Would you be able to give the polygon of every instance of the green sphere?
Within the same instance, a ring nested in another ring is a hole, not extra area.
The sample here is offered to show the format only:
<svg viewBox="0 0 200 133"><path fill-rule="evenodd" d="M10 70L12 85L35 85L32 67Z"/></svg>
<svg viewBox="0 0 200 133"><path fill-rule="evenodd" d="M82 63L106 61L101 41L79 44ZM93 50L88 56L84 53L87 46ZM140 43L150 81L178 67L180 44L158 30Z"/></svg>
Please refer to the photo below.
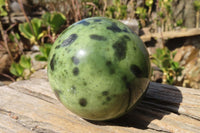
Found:
<svg viewBox="0 0 200 133"><path fill-rule="evenodd" d="M91 17L93 18L88 18L75 23L61 33L55 42L51 50L48 63L48 76L50 84L57 97L64 105L67 109L83 118L90 120L107 120L116 118L128 112L139 100L145 92L149 83L150 73L151 68L148 53L141 39L130 29L125 25L117 20L101 17Z"/></svg>

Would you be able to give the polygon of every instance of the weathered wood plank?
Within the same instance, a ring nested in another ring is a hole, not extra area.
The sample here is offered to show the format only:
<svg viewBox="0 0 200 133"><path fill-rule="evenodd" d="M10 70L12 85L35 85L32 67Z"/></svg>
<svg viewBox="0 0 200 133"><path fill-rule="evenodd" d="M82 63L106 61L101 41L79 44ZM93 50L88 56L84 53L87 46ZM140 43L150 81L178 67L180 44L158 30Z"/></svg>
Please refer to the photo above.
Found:
<svg viewBox="0 0 200 133"><path fill-rule="evenodd" d="M172 86L155 83L151 83L145 97L135 109L126 115L116 120L104 122L90 122L78 117L69 111L58 101L50 88L46 74L46 69L35 73L39 73L40 77L33 75L30 80L16 82L8 86L4 86L0 87L0 132L4 133L19 132L42 132L49 133L88 132L117 132L121 133L136 132L184 132L192 132L196 133L200 131L200 90Z"/></svg>
<svg viewBox="0 0 200 133"><path fill-rule="evenodd" d="M190 29L182 29L178 31L171 31L159 33L145 34L139 37L145 42L148 41L152 40L150 39L152 38L157 39L161 39L161 38L165 40L170 39L177 38L186 37L200 35L200 29L198 28L194 28Z"/></svg>

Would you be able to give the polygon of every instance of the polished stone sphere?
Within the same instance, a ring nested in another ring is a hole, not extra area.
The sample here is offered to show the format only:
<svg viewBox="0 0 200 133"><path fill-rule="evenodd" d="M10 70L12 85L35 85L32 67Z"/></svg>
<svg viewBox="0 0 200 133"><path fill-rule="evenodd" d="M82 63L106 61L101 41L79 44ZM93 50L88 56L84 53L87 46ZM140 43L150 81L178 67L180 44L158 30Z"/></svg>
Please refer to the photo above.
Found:
<svg viewBox="0 0 200 133"><path fill-rule="evenodd" d="M51 50L48 63L48 75L50 84L56 95L63 105L72 112L83 118L91 120L107 120L116 118L124 114L134 107L134 106L144 94L148 86L151 70L148 52L140 38L128 27L122 23L116 20L102 17L94 17L90 18L87 18L73 24L61 33L55 42Z"/></svg>

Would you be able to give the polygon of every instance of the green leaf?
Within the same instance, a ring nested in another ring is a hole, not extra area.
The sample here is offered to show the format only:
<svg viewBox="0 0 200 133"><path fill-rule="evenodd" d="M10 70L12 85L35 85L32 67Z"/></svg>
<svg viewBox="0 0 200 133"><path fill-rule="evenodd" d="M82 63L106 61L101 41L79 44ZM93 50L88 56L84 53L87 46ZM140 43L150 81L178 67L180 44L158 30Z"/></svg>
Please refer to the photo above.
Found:
<svg viewBox="0 0 200 133"><path fill-rule="evenodd" d="M50 14L52 13L46 13L42 16L43 22L46 26L50 26L51 27L51 31L53 32L57 32L61 27L64 23L65 25L66 19L66 18L62 13L54 12L55 13Z"/></svg>
<svg viewBox="0 0 200 133"><path fill-rule="evenodd" d="M44 56L39 54L35 56L35 59L38 61L47 61L48 60L47 57Z"/></svg>
<svg viewBox="0 0 200 133"><path fill-rule="evenodd" d="M173 51L172 54L173 59L174 58L177 52L178 51Z"/></svg>
<svg viewBox="0 0 200 133"><path fill-rule="evenodd" d="M172 63L172 67L174 70L179 67L179 63L177 62L172 62L171 65Z"/></svg>
<svg viewBox="0 0 200 133"><path fill-rule="evenodd" d="M164 58L166 59L162 60L162 67L166 68L170 68L170 60L168 58Z"/></svg>
<svg viewBox="0 0 200 133"><path fill-rule="evenodd" d="M19 64L24 68L31 69L31 58L29 57L25 57L27 56L22 55L20 59Z"/></svg>
<svg viewBox="0 0 200 133"><path fill-rule="evenodd" d="M168 74L167 79L168 84L171 84L171 86L174 82L174 77L173 76L169 76Z"/></svg>
<svg viewBox="0 0 200 133"><path fill-rule="evenodd" d="M136 11L136 15L137 13L141 19L145 19L147 15L147 10L143 7L137 7Z"/></svg>
<svg viewBox="0 0 200 133"><path fill-rule="evenodd" d="M23 75L24 68L19 64L15 62L14 61L11 65L10 70L11 73L16 76L19 77Z"/></svg>
<svg viewBox="0 0 200 133"><path fill-rule="evenodd" d="M45 43L43 46L40 46L40 51L42 54L43 55L46 57L48 57L52 46L52 44Z"/></svg>
<svg viewBox="0 0 200 133"><path fill-rule="evenodd" d="M14 42L16 40L14 38L16 37L12 36L14 35L10 33L9 36L8 36L11 41Z"/></svg>
<svg viewBox="0 0 200 133"><path fill-rule="evenodd" d="M42 31L42 26L41 28L42 24L42 20L37 18L33 18L31 21L31 24L35 35L38 40L42 37L38 38L38 37Z"/></svg>
<svg viewBox="0 0 200 133"><path fill-rule="evenodd" d="M46 43L45 45L44 43L45 50L45 54L44 54L47 58L49 56L52 45L53 44L50 44Z"/></svg>
<svg viewBox="0 0 200 133"><path fill-rule="evenodd" d="M20 37L18 33L15 33L14 35L10 33L9 35L9 39L13 42L15 42L15 37L19 42L20 38Z"/></svg>
<svg viewBox="0 0 200 133"><path fill-rule="evenodd" d="M35 18L31 20L31 24L33 31L32 31L30 26L29 23L25 22L26 23L19 24L19 30L21 34L22 35L26 38L30 40L31 44L37 43L37 41L43 36L39 35L42 33L42 27L41 29L42 24L42 20L38 19L39 18Z"/></svg>
<svg viewBox="0 0 200 133"><path fill-rule="evenodd" d="M200 0L195 0L193 4L194 4L194 7L196 11L199 11L200 9Z"/></svg>
<svg viewBox="0 0 200 133"><path fill-rule="evenodd" d="M8 15L6 9L5 11L3 7L5 6L5 0L0 0L0 16L7 16Z"/></svg>
<svg viewBox="0 0 200 133"><path fill-rule="evenodd" d="M43 24L46 26L50 26L51 17L51 13L47 12L46 13L42 15Z"/></svg>
<svg viewBox="0 0 200 133"><path fill-rule="evenodd" d="M5 0L0 0L0 6L4 6L5 4Z"/></svg>
<svg viewBox="0 0 200 133"><path fill-rule="evenodd" d="M151 7L153 4L153 0L145 0L145 5L149 7Z"/></svg>
<svg viewBox="0 0 200 133"><path fill-rule="evenodd" d="M49 54L52 46L52 44L45 43L42 47L41 45L40 48L39 47L41 54L36 55L35 58L36 60L41 61L47 61L48 59Z"/></svg>
<svg viewBox="0 0 200 133"><path fill-rule="evenodd" d="M177 76L181 76L183 68L183 67L180 66L179 62L176 62L172 59L175 57L175 53L177 52L172 52L166 47L162 48L164 49L157 48L159 49L156 49L156 53L152 55L151 61L155 64L165 73L166 73L167 78L166 76L167 82L169 84L174 84L174 79L178 78L177 77Z"/></svg>

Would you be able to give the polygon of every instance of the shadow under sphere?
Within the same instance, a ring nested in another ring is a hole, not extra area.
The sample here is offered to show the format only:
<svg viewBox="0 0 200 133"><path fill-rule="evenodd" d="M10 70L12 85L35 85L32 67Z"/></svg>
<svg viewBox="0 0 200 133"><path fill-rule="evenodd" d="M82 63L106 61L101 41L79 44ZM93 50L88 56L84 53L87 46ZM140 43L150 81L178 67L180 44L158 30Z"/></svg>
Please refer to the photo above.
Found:
<svg viewBox="0 0 200 133"><path fill-rule="evenodd" d="M110 125L117 126L132 127L142 129L147 129L152 120L156 120L154 119L160 120L166 115L173 113L179 114L178 111L180 104L182 101L182 95L180 91L177 87L173 86L167 85L151 82L145 96L143 98L134 109L125 115L117 119L106 121L88 121L94 124L101 125Z"/></svg>

